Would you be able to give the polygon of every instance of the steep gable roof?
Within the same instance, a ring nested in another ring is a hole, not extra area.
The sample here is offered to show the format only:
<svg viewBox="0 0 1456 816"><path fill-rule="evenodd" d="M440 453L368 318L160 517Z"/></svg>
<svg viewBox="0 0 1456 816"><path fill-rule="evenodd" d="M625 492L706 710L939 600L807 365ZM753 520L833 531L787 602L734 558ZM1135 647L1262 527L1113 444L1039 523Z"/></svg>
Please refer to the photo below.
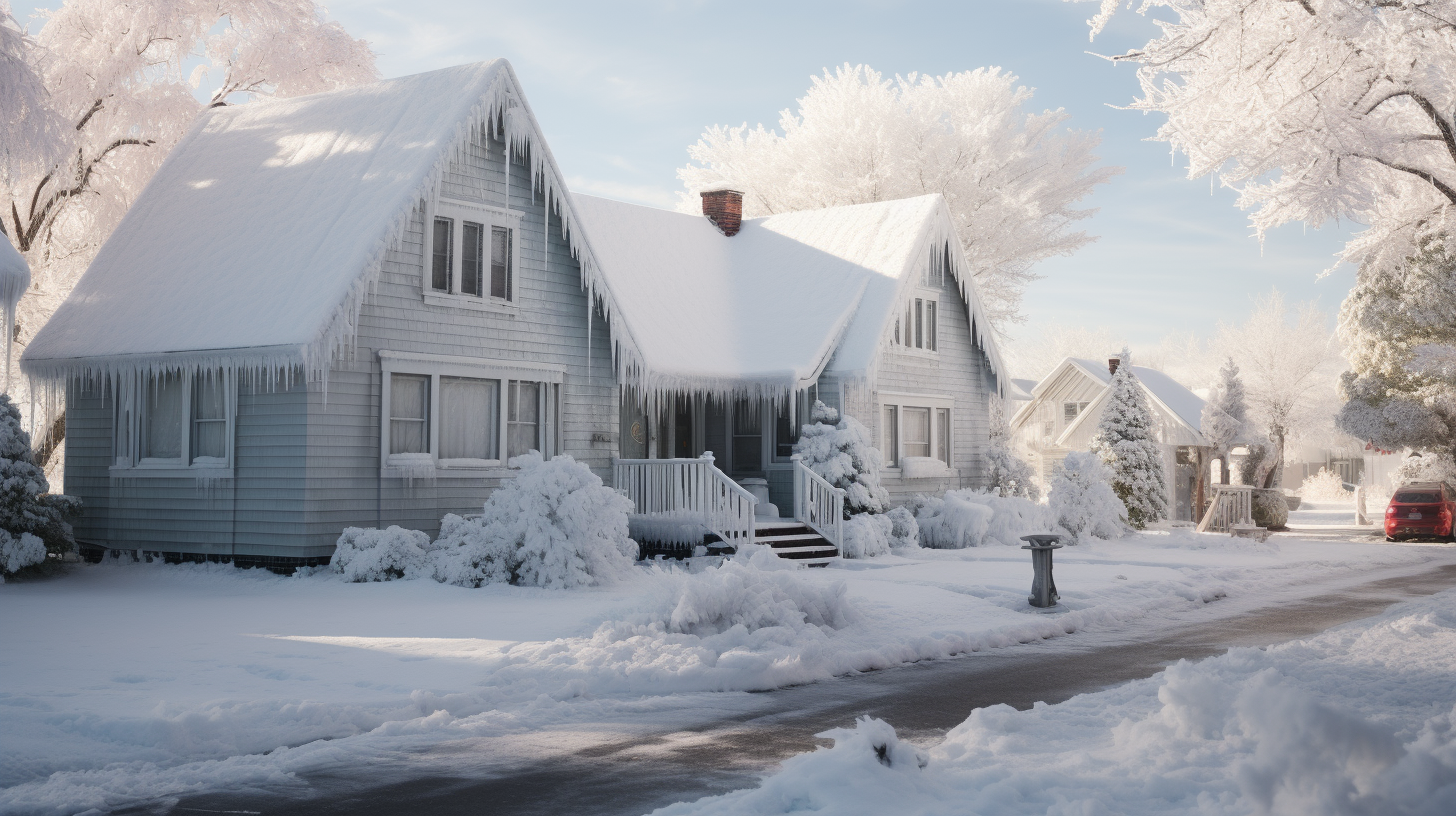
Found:
<svg viewBox="0 0 1456 816"><path fill-rule="evenodd" d="M1204 400L1160 370L1139 366L1132 366L1133 373L1157 413L1174 427L1168 428L1169 444L1188 445L1206 445L1201 434L1201 416ZM1056 441L1059 446L1072 439L1088 436L1085 426L1096 423L1109 392L1112 376L1105 365L1093 360L1068 357L1032 389L1032 400L1023 405L1013 419L1013 425L1019 426L1034 414L1041 401L1048 398L1051 385L1069 371L1090 379L1103 389L1062 433Z"/></svg>
<svg viewBox="0 0 1456 816"><path fill-rule="evenodd" d="M946 244L957 246L944 201L939 195L789 213L744 220L738 234L727 238L703 217L575 194L576 205L606 279L618 298L620 315L638 340L647 374L641 383L651 394L677 390L779 396L807 387L825 369L847 378L870 378L903 291L932 263L940 263ZM998 374L1002 369L1000 357L967 274L957 275L971 310L972 328ZM957 254L952 269L965 268Z"/></svg>
<svg viewBox="0 0 1456 816"><path fill-rule="evenodd" d="M415 208L433 195L448 164L472 139L503 126L505 139L519 154L530 154L533 174L560 215L582 264L583 283L614 313L609 291L599 277L552 158L509 62L498 60L425 73L334 92L213 109L202 115L161 166L67 299L27 349L21 364L29 375L53 382L72 375L215 367L286 377L300 367L310 379L324 377L334 359L351 345L361 307L389 249L397 245ZM627 327L612 326L620 357L637 359Z"/></svg>

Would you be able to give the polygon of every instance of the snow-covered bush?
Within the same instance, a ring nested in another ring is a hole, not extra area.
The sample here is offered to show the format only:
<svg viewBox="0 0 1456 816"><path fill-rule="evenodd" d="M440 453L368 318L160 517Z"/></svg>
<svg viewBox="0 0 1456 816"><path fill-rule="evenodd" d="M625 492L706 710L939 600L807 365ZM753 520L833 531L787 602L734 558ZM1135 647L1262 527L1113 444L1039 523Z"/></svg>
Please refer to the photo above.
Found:
<svg viewBox="0 0 1456 816"><path fill-rule="evenodd" d="M535 451L511 460L520 473L493 492L485 504L480 522L480 536L508 553L512 584L553 588L573 588L607 582L632 567L639 547L628 535L628 515L634 507L630 500L608 487L586 466L563 454L547 462Z"/></svg>
<svg viewBox="0 0 1456 816"><path fill-rule="evenodd" d="M824 584L799 577L794 570L761 569L752 561L734 559L698 574L666 573L662 577L670 583L669 598L649 622L670 632L706 636L741 626L749 631L778 626L794 628L810 625L828 629L841 629L858 617L848 598L845 584L840 581Z"/></svg>
<svg viewBox="0 0 1456 816"><path fill-rule="evenodd" d="M1162 453L1156 438L1154 420L1141 386L1135 377L1128 352L1124 350L1120 356L1121 361L1110 382L1110 391L1090 447L1112 471L1112 488L1125 507L1128 522L1139 529L1168 516L1167 491Z"/></svg>
<svg viewBox="0 0 1456 816"><path fill-rule="evenodd" d="M1047 508L1023 498L1006 497L963 489L949 491L942 497L919 495L912 501L921 546L942 549L949 549L998 544L1020 546L1020 536L1054 531L1055 524Z"/></svg>
<svg viewBox="0 0 1456 816"><path fill-rule="evenodd" d="M1058 524L1078 541L1091 537L1107 539L1120 537L1127 532L1127 509L1112 488L1113 474L1094 453L1070 452L1052 475L1049 496L1049 507Z"/></svg>
<svg viewBox="0 0 1456 816"><path fill-rule="evenodd" d="M1269 529L1283 529L1287 523L1289 514L1288 504L1281 489L1253 489L1251 499L1251 516L1256 525Z"/></svg>
<svg viewBox="0 0 1456 816"><path fill-rule="evenodd" d="M348 582L372 582L421 577L430 573L430 554L434 547L426 533L394 526L384 529L347 527L338 540L330 565L333 572L341 574Z"/></svg>
<svg viewBox="0 0 1456 816"><path fill-rule="evenodd" d="M1405 456L1391 476L1392 488L1413 482L1421 482L1444 481L1456 484L1456 464L1449 458L1436 453L1412 452Z"/></svg>
<svg viewBox="0 0 1456 816"><path fill-rule="evenodd" d="M430 557L432 575L438 582L467 587L479 587L488 583L511 583L516 563L516 548L504 538L493 538L487 535L481 518L467 519L454 514L447 514L442 520L440 533L434 544L435 548Z"/></svg>
<svg viewBox="0 0 1456 816"><path fill-rule="evenodd" d="M1298 492L1299 496L1306 501L1315 502L1341 503L1353 500L1353 492L1345 488L1343 479L1339 473L1322 467L1317 473L1305 478Z"/></svg>
<svg viewBox="0 0 1456 816"><path fill-rule="evenodd" d="M885 513L889 507L889 493L878 481L883 459L880 451L871 444L871 434L863 424L848 416L841 417L836 410L816 401L810 416L811 424L803 427L799 441L794 446L794 452L802 455L804 464L832 484L846 491L844 507L846 516L862 513Z"/></svg>
<svg viewBox="0 0 1456 816"><path fill-rule="evenodd" d="M912 513L902 506L883 514L862 513L854 515L844 521L843 530L844 540L839 550L842 557L851 559L866 558L887 554L893 549L918 546L918 526Z"/></svg>
<svg viewBox="0 0 1456 816"><path fill-rule="evenodd" d="M67 521L80 511L80 501L73 497L51 494L43 469L34 463L29 435L22 429L19 411L7 394L0 394L0 529L14 542L9 549L15 559L5 561L21 565L14 568L7 567L0 572L10 572L45 561L45 553L33 559L34 547L25 536L37 538L42 542L44 551L58 555L72 550L75 545L71 527Z"/></svg>
<svg viewBox="0 0 1456 816"><path fill-rule="evenodd" d="M0 584L4 581L3 574L12 574L20 570L44 562L47 553L44 541L27 531L14 536L4 530L0 530Z"/></svg>
<svg viewBox="0 0 1456 816"><path fill-rule="evenodd" d="M1041 489L1035 482L1035 471L1029 462L1017 455L1012 448L1012 434L1005 415L1001 400L993 395L991 402L991 433L987 451L987 486L990 491L1002 496L1025 498L1037 502L1041 497Z"/></svg>

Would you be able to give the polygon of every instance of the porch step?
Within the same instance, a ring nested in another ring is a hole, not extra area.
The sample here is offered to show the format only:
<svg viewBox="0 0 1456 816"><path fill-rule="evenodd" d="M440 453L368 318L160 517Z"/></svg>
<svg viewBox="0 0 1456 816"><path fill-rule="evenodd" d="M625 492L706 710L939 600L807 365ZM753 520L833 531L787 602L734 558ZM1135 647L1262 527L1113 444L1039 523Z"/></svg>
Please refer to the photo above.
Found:
<svg viewBox="0 0 1456 816"><path fill-rule="evenodd" d="M755 540L772 547L778 557L815 566L825 566L840 555L836 547L806 525L792 521L760 522L755 524Z"/></svg>

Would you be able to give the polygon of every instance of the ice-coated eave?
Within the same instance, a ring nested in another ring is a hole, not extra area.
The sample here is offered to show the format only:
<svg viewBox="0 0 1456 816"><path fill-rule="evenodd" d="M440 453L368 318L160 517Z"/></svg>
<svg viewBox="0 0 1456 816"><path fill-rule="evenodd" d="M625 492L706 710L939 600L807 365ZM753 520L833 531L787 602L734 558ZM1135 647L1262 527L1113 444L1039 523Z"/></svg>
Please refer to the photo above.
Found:
<svg viewBox="0 0 1456 816"><path fill-rule="evenodd" d="M1009 374L1002 359L993 328L986 317L948 207L940 194L922 197L932 204L907 254L904 268L894 277L873 281L845 334L844 339L826 369L826 373L849 382L858 382L873 390L882 353L892 344L894 323L909 288L916 286L925 268L942 263L949 249L950 271L967 306L972 339L985 353L992 372L996 378L998 396L1005 398Z"/></svg>
<svg viewBox="0 0 1456 816"><path fill-rule="evenodd" d="M630 328L620 320L610 283L603 278L552 155L510 63L499 59L317 95L218 108L202 115L165 160L72 293L23 354L22 369L40 389L52 394L70 377L111 377L129 371L177 371L222 368L274 383L300 376L326 384L329 368L353 351L360 313L379 276L388 252L399 246L414 211L435 196L450 162L463 158L469 143L484 132L502 138L516 157L530 157L532 189L540 191L548 211L559 216L562 234L579 265L590 306L607 316L618 372L642 371L641 356ZM248 216L269 214L282 191L299 217L272 212L281 232L300 222L307 240L290 242L283 267L249 257L249 250L266 253L287 239L258 233ZM232 168L219 157L235 158L226 136L245 149L276 151L262 162ZM165 296L176 289L176 303L127 302L129 278ZM205 302L209 283L229 310L220 320L191 314L190 305ZM231 215L230 221L186 225L191 201ZM267 175L272 168L293 168L297 186L278 192ZM157 248L173 252L171 267L158 274ZM217 243L237 250L207 253Z"/></svg>

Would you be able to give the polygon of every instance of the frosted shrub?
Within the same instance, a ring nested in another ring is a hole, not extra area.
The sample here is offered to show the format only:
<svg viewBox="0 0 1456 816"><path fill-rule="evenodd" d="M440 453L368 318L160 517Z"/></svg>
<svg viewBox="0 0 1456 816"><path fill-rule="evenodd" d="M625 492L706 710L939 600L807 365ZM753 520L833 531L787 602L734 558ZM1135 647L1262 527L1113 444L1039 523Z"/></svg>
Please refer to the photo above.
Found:
<svg viewBox="0 0 1456 816"><path fill-rule="evenodd" d="M1326 468L1321 468L1317 473L1305 478L1298 492L1301 498L1311 502L1342 503L1353 501L1354 493L1345 489L1343 479L1338 472L1331 471Z"/></svg>
<svg viewBox="0 0 1456 816"><path fill-rule="evenodd" d="M431 569L434 579L440 582L465 587L479 587L488 583L510 583L517 563L515 547L503 538L488 537L481 519L467 519L454 514L447 514L442 520L440 533L435 542L435 549L431 554Z"/></svg>
<svg viewBox="0 0 1456 816"><path fill-rule="evenodd" d="M799 441L794 446L794 452L802 455L804 464L832 484L847 491L844 504L846 516L862 513L885 513L889 508L889 494L880 483L879 475L883 460L880 451L871 444L871 435L867 428L852 417L841 417L836 410L816 401L811 413L811 424L803 427Z"/></svg>
<svg viewBox="0 0 1456 816"><path fill-rule="evenodd" d="M919 529L918 524L912 512L904 507L895 507L886 516L891 520L890 543L891 548L919 547Z"/></svg>
<svg viewBox="0 0 1456 816"><path fill-rule="evenodd" d="M800 628L809 625L827 629L840 629L857 619L842 581L822 584L799 577L794 570L760 569L752 563L735 559L726 562L719 567L695 574L673 573L665 578L671 583L668 600L653 622L668 631L703 636L720 633L739 625L750 631L770 627Z"/></svg>
<svg viewBox="0 0 1456 816"><path fill-rule="evenodd" d="M844 522L843 530L844 540L840 548L841 557L856 559L888 554L893 548L918 547L918 524L910 511L902 507L898 507L885 514L866 513L853 515Z"/></svg>
<svg viewBox="0 0 1456 816"><path fill-rule="evenodd" d="M394 526L384 529L350 527L344 530L338 541L330 565L333 572L341 574L348 582L371 582L420 577L430 572L430 552L434 547L426 533Z"/></svg>
<svg viewBox="0 0 1456 816"><path fill-rule="evenodd" d="M490 553L502 552L510 565L511 583L552 588L574 588L607 582L632 567L639 547L628 535L628 515L634 507L630 500L608 487L586 466L563 454L547 462L535 451L511 460L520 469L518 477L504 483L486 501L480 521L480 533Z"/></svg>
<svg viewBox="0 0 1456 816"><path fill-rule="evenodd" d="M1020 537L1027 534L1051 532L1056 526L1046 508L1024 498L1002 496L965 489L949 491L942 497L919 495L913 501L914 517L918 527L920 546L943 549L950 549L997 544L1021 545Z"/></svg>
<svg viewBox="0 0 1456 816"><path fill-rule="evenodd" d="M1016 455L1012 447L1012 433L1006 418L1002 400L994 394L991 399L990 422L992 429L986 454L987 466L987 486L989 491L1001 496L1026 498L1034 502L1041 499L1041 490L1035 481L1035 472L1030 463Z"/></svg>
<svg viewBox="0 0 1456 816"><path fill-rule="evenodd" d="M1456 484L1456 465L1450 458L1434 453L1412 452L1404 457L1398 467L1391 475L1394 487L1413 482L1422 482L1445 481Z"/></svg>
<svg viewBox="0 0 1456 816"><path fill-rule="evenodd" d="M34 463L29 435L21 427L20 414L8 395L0 393L0 531L10 542L3 545L3 568L0 573L11 573L43 562L47 553L61 554L72 550L75 545L71 525L66 521L80 511L80 501L72 497L51 494L42 468ZM41 540L42 548L38 557L32 539Z"/></svg>
<svg viewBox="0 0 1456 816"><path fill-rule="evenodd" d="M1113 474L1094 453L1071 452L1059 465L1052 476L1049 494L1049 508L1057 523L1078 540L1094 537L1107 539L1120 537L1127 532L1127 509L1112 488Z"/></svg>
<svg viewBox="0 0 1456 816"><path fill-rule="evenodd" d="M14 536L4 530L0 530L0 582L4 581L3 574L12 574L20 570L44 562L47 553L44 541L27 531Z"/></svg>

